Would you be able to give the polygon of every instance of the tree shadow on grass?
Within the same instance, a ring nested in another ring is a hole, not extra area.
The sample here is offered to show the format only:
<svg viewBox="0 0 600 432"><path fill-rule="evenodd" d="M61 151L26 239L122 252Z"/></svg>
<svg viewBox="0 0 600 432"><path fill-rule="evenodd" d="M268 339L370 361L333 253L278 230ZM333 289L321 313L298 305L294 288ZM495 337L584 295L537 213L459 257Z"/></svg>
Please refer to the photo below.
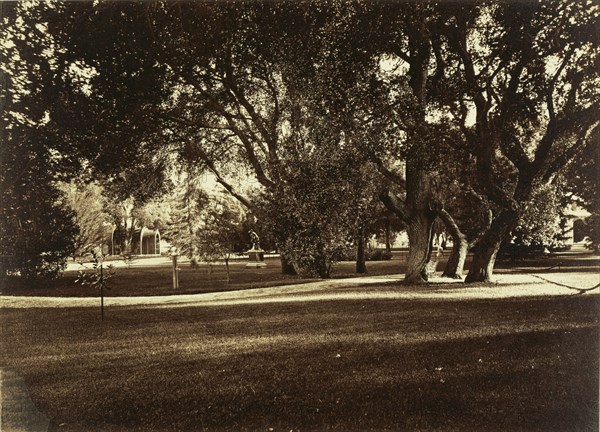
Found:
<svg viewBox="0 0 600 432"><path fill-rule="evenodd" d="M347 431L380 430L533 431L598 430L598 296L462 301L370 301L248 305L160 310L121 308L113 310L108 320L98 327L95 312L88 309L26 310L2 310L3 323L9 330L3 334L4 361L26 378L34 401L52 420L52 430L68 431L95 430L183 430L332 430Z"/></svg>
<svg viewBox="0 0 600 432"><path fill-rule="evenodd" d="M102 373L107 375L108 387L98 386L85 396L96 400L93 410L79 417L77 403L69 409L79 426L95 427L120 425L132 430L265 430L271 427L277 430L424 430L497 431L518 430L537 431L594 430L598 419L598 329L565 327L544 331L529 331L420 343L396 343L393 339L369 341L369 335L357 332L354 338L299 344L262 346L256 351L250 343L243 351L232 350L213 357L189 358L176 351L145 364L107 364ZM84 373L85 368L72 373Z"/></svg>
<svg viewBox="0 0 600 432"><path fill-rule="evenodd" d="M531 332L482 338L470 338L462 341L416 344L405 346L379 344L366 351L353 344L339 344L300 348L295 352L248 353L215 360L175 362L165 371L155 366L138 374L127 384L132 393L120 392L116 382L97 407L96 414L86 419L79 418L79 427L120 425L132 430L267 430L338 430L342 431L385 430L419 430L502 431L515 430L538 431L593 430L598 421L598 356L597 331L593 329L578 329L565 336L564 332ZM342 352L339 360L329 353Z"/></svg>
<svg viewBox="0 0 600 432"><path fill-rule="evenodd" d="M248 398L234 408L221 406L221 415L200 420L216 427L228 425L252 430L269 427L308 430L366 430L370 429L411 430L535 430L539 431L592 430L598 421L598 333L596 329L579 329L566 334L560 331L527 333L481 338L473 338L447 343L428 343L405 346L381 345L369 350L351 345L324 346L298 354L297 360L279 359L278 366L268 365L259 380L245 382L241 387L255 388L255 394L247 393ZM261 363L262 355L231 359L232 364ZM313 360L323 358L323 352L331 353L342 352L338 361L332 355L324 365Z"/></svg>

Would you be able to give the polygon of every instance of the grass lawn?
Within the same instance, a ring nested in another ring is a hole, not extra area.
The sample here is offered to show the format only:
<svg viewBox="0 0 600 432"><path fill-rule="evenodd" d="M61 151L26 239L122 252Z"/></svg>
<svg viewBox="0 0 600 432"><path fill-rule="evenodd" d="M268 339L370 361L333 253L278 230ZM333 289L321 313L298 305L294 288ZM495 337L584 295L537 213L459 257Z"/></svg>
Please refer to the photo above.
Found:
<svg viewBox="0 0 600 432"><path fill-rule="evenodd" d="M226 291L300 283L312 280L296 276L282 275L279 258L266 258L267 267L262 269L249 269L244 267L248 260L233 261L230 263L231 283L227 284L227 276L224 264L213 265L210 269L207 265L200 265L198 269L193 269L186 263L181 263L179 276L180 288L176 291L172 289L172 267L168 265L151 267L134 265L130 267L117 268L115 276L110 280L111 289L105 292L105 296L132 296L186 294ZM17 278L0 281L0 294L6 295L92 297L98 296L97 290L76 284L77 271L68 271L55 280L45 281L36 284L29 281L24 283ZM406 252L396 252L393 260L368 262L367 265L370 275L395 274L405 271ZM335 267L332 277L337 278L355 277L355 262L340 262ZM143 264L143 258L135 261Z"/></svg>
<svg viewBox="0 0 600 432"><path fill-rule="evenodd" d="M266 258L267 267L263 269L245 269L246 260L234 261L230 264L232 282L228 283L224 264L212 265L210 273L208 266L202 265L195 270L185 263L180 264L180 289L172 290L172 269L170 265L154 266L143 266L144 259L140 257L133 266L116 269L116 275L110 281L111 290L105 291L105 296L138 296L186 294L227 291L301 283L311 280L295 276L282 275L279 258ZM0 295L70 297L98 297L98 291L89 287L76 284L77 271L68 271L57 279L38 283L24 282L16 278L0 281ZM550 267L560 265L560 272L597 271L600 265L600 258L587 253L567 253L514 263L507 261L498 261L495 272L498 274L525 271L539 272ZM367 265L369 275L403 274L406 268L407 251L395 251L391 261L369 261ZM354 262L340 262L334 267L332 277L337 278L356 277ZM446 251L439 262L438 271L442 271L446 262L449 251ZM470 257L468 257L465 268L469 267Z"/></svg>
<svg viewBox="0 0 600 432"><path fill-rule="evenodd" d="M35 405L51 419L51 431L195 431L199 430L350 431L380 430L431 431L598 431L599 295L519 299L463 301L375 300L271 303L228 306L166 308L112 307L107 321L100 324L96 308L0 309L2 327L0 365L24 377Z"/></svg>

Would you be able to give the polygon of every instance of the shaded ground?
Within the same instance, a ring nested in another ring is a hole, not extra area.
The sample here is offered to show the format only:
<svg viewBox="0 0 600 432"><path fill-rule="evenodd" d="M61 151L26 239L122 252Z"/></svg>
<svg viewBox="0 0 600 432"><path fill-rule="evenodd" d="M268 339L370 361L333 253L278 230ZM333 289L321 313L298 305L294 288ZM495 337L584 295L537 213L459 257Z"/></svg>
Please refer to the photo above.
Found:
<svg viewBox="0 0 600 432"><path fill-rule="evenodd" d="M375 430L480 431L598 431L598 295L568 296L484 300L346 299L239 304L173 308L113 307L102 324L95 308L0 308L2 327L1 365L23 376L37 408L51 420L51 431L196 431L200 430L353 431Z"/></svg>
<svg viewBox="0 0 600 432"><path fill-rule="evenodd" d="M472 286L440 279L427 286L412 287L398 284L401 275L321 281L234 291L148 297L124 296L107 298L106 321L100 322L97 298L0 296L0 367L19 379L33 405L27 409L49 420L50 431L325 431L405 430L416 431L599 431L599 289L581 293L577 290L598 284L597 257L573 253L498 271L495 283Z"/></svg>

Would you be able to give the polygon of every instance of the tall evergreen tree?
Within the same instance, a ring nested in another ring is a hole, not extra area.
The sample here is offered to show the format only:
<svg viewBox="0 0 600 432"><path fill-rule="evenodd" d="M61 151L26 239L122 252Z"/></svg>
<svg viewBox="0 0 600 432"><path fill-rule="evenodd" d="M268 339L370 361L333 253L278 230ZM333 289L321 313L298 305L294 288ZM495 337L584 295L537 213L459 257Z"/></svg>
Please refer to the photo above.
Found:
<svg viewBox="0 0 600 432"><path fill-rule="evenodd" d="M193 171L189 171L180 177L180 181L175 189L174 194L170 202L171 210L168 221L163 232L163 238L176 248L177 253L185 256L190 259L193 264L197 263L200 257L200 253L197 236L205 222L205 213L209 203L209 196L201 187L198 177L194 176Z"/></svg>

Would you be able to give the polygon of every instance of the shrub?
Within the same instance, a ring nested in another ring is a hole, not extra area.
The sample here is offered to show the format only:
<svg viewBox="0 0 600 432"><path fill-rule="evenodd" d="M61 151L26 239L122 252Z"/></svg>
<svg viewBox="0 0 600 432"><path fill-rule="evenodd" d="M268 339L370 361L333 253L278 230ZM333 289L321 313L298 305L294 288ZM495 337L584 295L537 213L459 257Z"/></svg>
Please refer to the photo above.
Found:
<svg viewBox="0 0 600 432"><path fill-rule="evenodd" d="M371 250L367 252L367 256L366 257L368 261L384 261L391 260L392 256L392 253L386 250L382 249L374 249L376 250Z"/></svg>

